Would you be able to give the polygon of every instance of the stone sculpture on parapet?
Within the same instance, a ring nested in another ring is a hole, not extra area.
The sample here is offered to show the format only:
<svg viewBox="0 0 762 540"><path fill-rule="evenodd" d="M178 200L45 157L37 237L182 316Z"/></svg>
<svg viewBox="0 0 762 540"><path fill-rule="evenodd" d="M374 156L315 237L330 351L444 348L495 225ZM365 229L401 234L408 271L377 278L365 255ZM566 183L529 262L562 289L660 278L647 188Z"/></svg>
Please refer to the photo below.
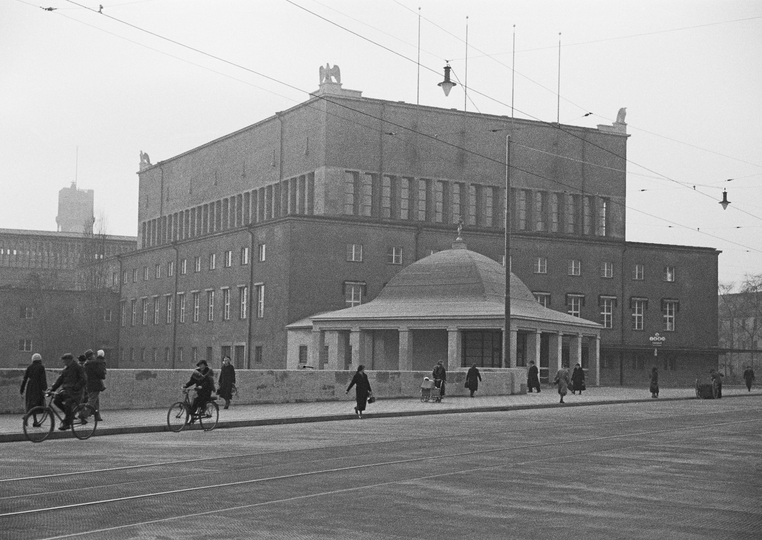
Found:
<svg viewBox="0 0 762 540"><path fill-rule="evenodd" d="M626 106L619 109L615 122L611 125L604 125L600 124L597 126L598 130L609 133L613 133L625 135L627 134L627 125L625 121L626 113Z"/></svg>
<svg viewBox="0 0 762 540"><path fill-rule="evenodd" d="M320 66L320 84L331 83L331 79L333 78L336 84L341 84L341 75L339 66L335 64L332 68L327 62L326 67Z"/></svg>
<svg viewBox="0 0 762 540"><path fill-rule="evenodd" d="M152 166L149 155L141 150L140 153L140 170L142 170Z"/></svg>

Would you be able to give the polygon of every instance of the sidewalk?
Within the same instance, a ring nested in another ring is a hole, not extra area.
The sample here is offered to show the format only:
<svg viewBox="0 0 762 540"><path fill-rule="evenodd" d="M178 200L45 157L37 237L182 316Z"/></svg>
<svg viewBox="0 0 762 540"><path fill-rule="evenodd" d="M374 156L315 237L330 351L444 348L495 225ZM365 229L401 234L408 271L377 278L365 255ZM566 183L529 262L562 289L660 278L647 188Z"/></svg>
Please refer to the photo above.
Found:
<svg viewBox="0 0 762 540"><path fill-rule="evenodd" d="M553 387L546 386L541 393L503 396L486 396L445 398L441 403L425 402L413 398L384 400L380 395L376 403L368 405L364 419L433 414L507 411L524 409L657 401L651 398L647 388L593 387L587 390L580 396L569 393L565 398L565 404L558 404L559 396ZM228 410L221 409L217 429L225 428L356 419L353 412L354 400L346 401L245 405L236 405L234 400ZM167 409L103 410L104 422L99 423L95 436L136 433L146 433L167 431L166 420ZM0 442L26 441L22 426L22 415L16 414L0 415ZM660 391L659 401L696 399L694 388L667 388ZM723 399L747 396L762 397L762 389L754 388L750 394L745 387L723 387ZM55 431L50 438L71 438L72 433Z"/></svg>

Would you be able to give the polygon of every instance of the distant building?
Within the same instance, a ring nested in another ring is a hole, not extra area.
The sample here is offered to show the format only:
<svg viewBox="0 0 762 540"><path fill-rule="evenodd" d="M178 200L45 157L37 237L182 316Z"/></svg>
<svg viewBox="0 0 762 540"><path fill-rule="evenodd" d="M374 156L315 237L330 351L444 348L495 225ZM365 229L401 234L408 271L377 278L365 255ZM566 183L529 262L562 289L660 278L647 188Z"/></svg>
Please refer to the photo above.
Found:
<svg viewBox="0 0 762 540"><path fill-rule="evenodd" d="M75 233L92 233L94 221L94 194L93 190L79 190L75 182L68 188L63 188L59 191L58 204L58 214L56 218L58 232Z"/></svg>
<svg viewBox="0 0 762 540"><path fill-rule="evenodd" d="M758 289L745 292L720 295L718 304L719 312L719 345L725 354L720 363L720 367L730 382L741 383L743 371L749 366L753 368L759 381L762 374L762 293Z"/></svg>
<svg viewBox="0 0 762 540"><path fill-rule="evenodd" d="M218 363L221 355L230 354L239 368L285 368L287 364L287 325L324 313L373 301L399 271L422 258L450 247L456 227L462 223L469 249L502 263L504 251L506 133L512 133L511 181L511 269L544 307L600 324L601 383L647 385L651 364L660 366L663 386L692 383L698 373L717 363L717 249L626 242L626 129L592 129L371 99L327 80L307 102L177 156L152 164L144 158L139 175L139 249L122 257L119 357L122 367L190 367L201 357ZM517 338L513 359L517 366L526 365L530 345ZM550 369L548 340L540 342L541 371L545 379ZM666 338L655 356L651 339L657 331ZM592 352L583 348L579 357L588 368ZM312 359L314 343L299 353ZM464 355L454 365L466 366Z"/></svg>

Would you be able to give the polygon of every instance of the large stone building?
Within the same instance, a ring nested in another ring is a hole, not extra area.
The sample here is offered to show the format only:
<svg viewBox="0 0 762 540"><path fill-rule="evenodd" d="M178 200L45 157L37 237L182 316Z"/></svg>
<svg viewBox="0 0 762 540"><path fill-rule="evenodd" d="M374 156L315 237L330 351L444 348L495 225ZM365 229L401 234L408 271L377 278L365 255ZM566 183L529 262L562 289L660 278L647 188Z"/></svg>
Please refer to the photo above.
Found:
<svg viewBox="0 0 762 540"><path fill-rule="evenodd" d="M717 249L626 242L626 136L624 122L593 129L369 99L327 80L308 101L243 129L153 165L145 157L139 175L139 250L121 258L120 366L190 367L200 357L218 362L220 355L230 354L240 368L284 368L287 364L287 325L318 314L371 301L401 269L430 254L450 247L457 225L462 222L469 249L499 262L503 261L506 175L506 135L511 133L511 268L543 306L600 323L601 382L605 384L646 384L648 366L657 361L665 386L695 379L695 371L717 362ZM526 346L518 341L512 359L518 366L526 362ZM656 358L650 337L658 332L665 338ZM547 374L547 352L540 356ZM590 355L582 350L583 365Z"/></svg>

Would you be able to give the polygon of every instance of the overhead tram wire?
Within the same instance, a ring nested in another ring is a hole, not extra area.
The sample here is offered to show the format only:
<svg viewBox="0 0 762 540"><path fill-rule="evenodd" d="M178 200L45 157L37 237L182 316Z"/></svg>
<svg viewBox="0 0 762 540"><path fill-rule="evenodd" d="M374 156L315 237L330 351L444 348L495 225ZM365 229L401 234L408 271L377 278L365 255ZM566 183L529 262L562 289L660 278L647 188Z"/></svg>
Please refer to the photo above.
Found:
<svg viewBox="0 0 762 540"><path fill-rule="evenodd" d="M202 55L262 77L276 83L301 92L305 91L293 85L236 63L148 30L100 11L90 8L72 0L64 0L67 2L99 15L104 16L114 21ZM324 96L317 96L321 99L353 112L424 137L436 142L481 158L499 165L506 166L503 161L440 139L435 135L427 134L397 123L391 122L364 111L358 110ZM567 134L628 162L656 174L660 173L632 162L608 149L602 147L564 129L559 125L528 115L547 127L558 129ZM511 164L511 169L539 178L566 188L571 191L582 194L586 192L556 179L549 178L534 172L526 170ZM361 38L411 62L416 61L341 26L316 14L316 16ZM693 231L694 229L630 207L617 201L613 200L611 202L655 218ZM334 116L368 129L381 132L378 128L367 126L346 118L340 117L334 114ZM505 106L501 101L476 91L478 94ZM313 13L289 0L285 1L308 12ZM735 244L750 250L759 251L754 247ZM425 68L435 73L439 72L431 68ZM719 237L698 231L714 238ZM729 240L720 239L731 243L735 243Z"/></svg>

